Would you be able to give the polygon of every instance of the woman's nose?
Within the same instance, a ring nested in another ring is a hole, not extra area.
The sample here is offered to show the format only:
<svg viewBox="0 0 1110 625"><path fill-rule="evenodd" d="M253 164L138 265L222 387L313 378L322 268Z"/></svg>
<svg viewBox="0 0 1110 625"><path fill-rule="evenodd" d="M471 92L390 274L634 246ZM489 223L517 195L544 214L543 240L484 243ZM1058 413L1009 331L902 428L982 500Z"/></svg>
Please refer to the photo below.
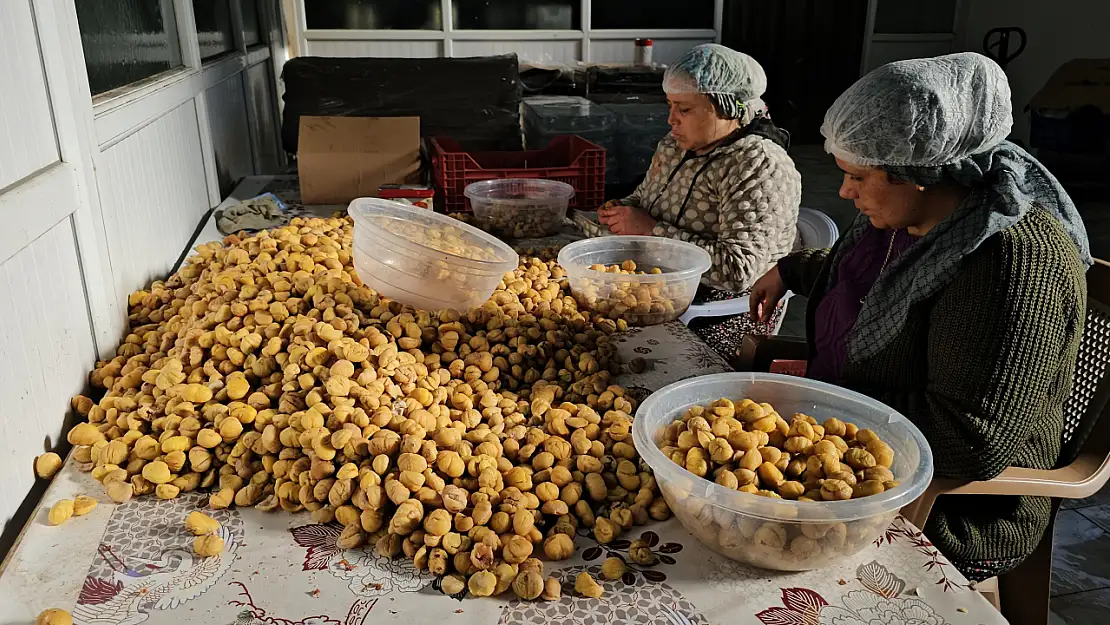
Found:
<svg viewBox="0 0 1110 625"><path fill-rule="evenodd" d="M669 125L673 128L677 127L678 123L677 116L672 109L669 113L667 121Z"/></svg>
<svg viewBox="0 0 1110 625"><path fill-rule="evenodd" d="M842 199L849 200L853 200L858 198L858 193L854 187L845 181L840 187L839 194Z"/></svg>

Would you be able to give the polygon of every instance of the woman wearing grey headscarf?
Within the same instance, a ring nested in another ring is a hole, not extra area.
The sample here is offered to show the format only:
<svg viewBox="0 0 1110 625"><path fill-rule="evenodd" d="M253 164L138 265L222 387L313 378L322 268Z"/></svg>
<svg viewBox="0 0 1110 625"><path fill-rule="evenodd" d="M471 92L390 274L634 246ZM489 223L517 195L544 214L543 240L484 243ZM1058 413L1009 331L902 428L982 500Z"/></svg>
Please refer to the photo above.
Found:
<svg viewBox="0 0 1110 625"><path fill-rule="evenodd" d="M703 277L697 302L743 298L756 279L794 247L801 192L801 178L787 152L790 136L771 123L762 97L768 86L764 70L753 57L720 45L706 44L692 48L666 72L663 85L670 107L670 133L659 144L644 181L630 197L608 203L597 211L600 224L577 219L588 236L608 234L668 237L699 245L711 255L713 265ZM689 327L726 358L735 358L743 336L752 332L768 334L775 324L752 323L747 315L695 319Z"/></svg>
<svg viewBox="0 0 1110 625"><path fill-rule="evenodd" d="M937 477L988 481L1010 465L1049 470L1059 461L1065 401L1069 393L1086 312L1085 270L1092 262L1085 230L1074 204L1053 176L1027 152L1005 140L1013 124L1008 81L997 64L976 53L891 63L862 78L832 105L822 128L827 148L845 174L840 196L854 201L861 214L832 250L806 250L786 256L752 288L752 315L770 310L786 290L811 294L807 313L810 356L807 375L859 391L898 409L919 427L931 443ZM924 531L971 580L985 579L1016 567L1037 546L1050 518L1050 501L1041 497L940 497Z"/></svg>

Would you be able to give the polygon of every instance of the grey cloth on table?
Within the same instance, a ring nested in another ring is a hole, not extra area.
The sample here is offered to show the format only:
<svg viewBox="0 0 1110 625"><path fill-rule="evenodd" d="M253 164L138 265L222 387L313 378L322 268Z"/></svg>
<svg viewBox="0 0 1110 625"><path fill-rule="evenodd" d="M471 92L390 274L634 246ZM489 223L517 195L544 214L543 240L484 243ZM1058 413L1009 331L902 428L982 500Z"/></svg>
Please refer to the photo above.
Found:
<svg viewBox="0 0 1110 625"><path fill-rule="evenodd" d="M289 220L289 216L283 211L276 198L268 194L254 199L247 200L223 210L217 217L217 226L219 231L225 235L241 231L250 231L274 228L285 225Z"/></svg>

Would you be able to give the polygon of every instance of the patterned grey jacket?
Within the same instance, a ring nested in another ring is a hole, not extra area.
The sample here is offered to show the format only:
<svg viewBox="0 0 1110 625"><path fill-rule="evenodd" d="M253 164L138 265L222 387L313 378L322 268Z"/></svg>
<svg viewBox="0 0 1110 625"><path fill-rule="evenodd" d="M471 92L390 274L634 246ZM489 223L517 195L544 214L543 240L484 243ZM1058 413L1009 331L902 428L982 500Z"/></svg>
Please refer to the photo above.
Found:
<svg viewBox="0 0 1110 625"><path fill-rule="evenodd" d="M714 264L701 281L712 288L737 293L743 293L779 259L792 251L797 237L797 221L801 196L801 178L786 150L767 137L751 134L720 146L702 156L687 154L669 133L659 144L643 183L621 203L642 208L658 221L653 234L696 244L710 253ZM595 222L592 228L585 228L589 237L609 232L590 232L598 226Z"/></svg>

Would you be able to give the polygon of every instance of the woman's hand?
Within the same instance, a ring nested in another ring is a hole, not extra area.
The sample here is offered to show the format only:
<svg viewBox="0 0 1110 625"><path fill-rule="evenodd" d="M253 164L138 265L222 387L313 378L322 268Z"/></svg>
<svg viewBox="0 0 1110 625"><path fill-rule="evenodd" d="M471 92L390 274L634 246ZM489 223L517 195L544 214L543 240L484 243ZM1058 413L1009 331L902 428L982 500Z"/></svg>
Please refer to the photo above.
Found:
<svg viewBox="0 0 1110 625"><path fill-rule="evenodd" d="M787 290L776 264L773 268L756 281L751 290L750 295L749 313L753 321L766 323L770 321L779 303L785 295Z"/></svg>
<svg viewBox="0 0 1110 625"><path fill-rule="evenodd" d="M600 223L608 227L611 232L618 235L642 235L651 236L657 222L649 215L636 207L609 202L598 209L598 218Z"/></svg>
<svg viewBox="0 0 1110 625"><path fill-rule="evenodd" d="M610 200L597 209L598 223L608 228L610 216L612 213L613 209L622 205L620 200Z"/></svg>

